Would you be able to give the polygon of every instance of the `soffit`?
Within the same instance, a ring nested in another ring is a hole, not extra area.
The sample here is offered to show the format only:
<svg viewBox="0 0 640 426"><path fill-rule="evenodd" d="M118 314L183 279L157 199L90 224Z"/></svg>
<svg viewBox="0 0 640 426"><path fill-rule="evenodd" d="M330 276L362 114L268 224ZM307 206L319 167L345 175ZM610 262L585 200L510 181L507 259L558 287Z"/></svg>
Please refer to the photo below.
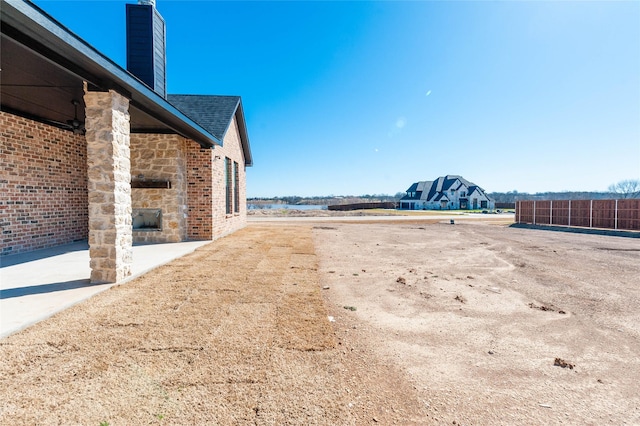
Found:
<svg viewBox="0 0 640 426"><path fill-rule="evenodd" d="M83 91L83 82L87 81L92 87L101 90L112 89L130 98L131 132L166 133L176 133L194 140L207 147L221 143L216 138L191 120L133 76L102 55L32 4L14 1L10 2L3 1L0 49L0 99L3 110L62 127L75 117L73 100L78 100L81 104L78 108L78 119L84 122Z"/></svg>

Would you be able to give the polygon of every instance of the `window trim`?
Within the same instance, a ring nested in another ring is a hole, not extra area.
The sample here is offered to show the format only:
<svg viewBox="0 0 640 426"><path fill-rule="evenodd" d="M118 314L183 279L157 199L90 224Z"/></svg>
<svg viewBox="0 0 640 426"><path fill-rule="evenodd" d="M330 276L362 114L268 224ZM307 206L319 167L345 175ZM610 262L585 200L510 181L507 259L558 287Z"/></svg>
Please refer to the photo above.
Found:
<svg viewBox="0 0 640 426"><path fill-rule="evenodd" d="M232 214L233 210L233 198L231 174L231 160L229 157L225 157L225 200L226 214L228 215Z"/></svg>
<svg viewBox="0 0 640 426"><path fill-rule="evenodd" d="M240 199L239 192L240 192L239 185L239 166L238 162L233 161L233 193L234 201L233 205L234 209L234 213L240 213L240 202L239 197Z"/></svg>

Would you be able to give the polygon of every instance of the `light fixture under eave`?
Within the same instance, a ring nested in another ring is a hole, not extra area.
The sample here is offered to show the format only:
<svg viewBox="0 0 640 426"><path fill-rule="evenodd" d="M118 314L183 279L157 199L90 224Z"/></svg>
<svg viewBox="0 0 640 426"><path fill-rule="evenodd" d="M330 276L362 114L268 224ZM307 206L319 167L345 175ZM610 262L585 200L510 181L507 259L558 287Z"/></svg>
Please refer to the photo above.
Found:
<svg viewBox="0 0 640 426"><path fill-rule="evenodd" d="M74 119L72 120L67 120L67 122L71 128L74 134L85 134L86 131L84 127L84 123L78 119L78 115L77 110L78 106L80 103L76 100L72 100L72 104L74 105Z"/></svg>

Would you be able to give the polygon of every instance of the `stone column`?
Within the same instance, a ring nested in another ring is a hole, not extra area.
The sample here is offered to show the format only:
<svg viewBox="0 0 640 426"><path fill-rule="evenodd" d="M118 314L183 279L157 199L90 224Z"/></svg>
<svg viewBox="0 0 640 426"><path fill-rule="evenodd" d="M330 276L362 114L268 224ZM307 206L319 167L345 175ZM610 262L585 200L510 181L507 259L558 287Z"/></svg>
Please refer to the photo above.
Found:
<svg viewBox="0 0 640 426"><path fill-rule="evenodd" d="M130 128L129 103L128 99L113 91L105 92L90 92L85 88L86 117L85 121L87 150L89 214L89 235L91 278L92 283L118 282L131 275L132 253L132 227L130 159Z"/></svg>

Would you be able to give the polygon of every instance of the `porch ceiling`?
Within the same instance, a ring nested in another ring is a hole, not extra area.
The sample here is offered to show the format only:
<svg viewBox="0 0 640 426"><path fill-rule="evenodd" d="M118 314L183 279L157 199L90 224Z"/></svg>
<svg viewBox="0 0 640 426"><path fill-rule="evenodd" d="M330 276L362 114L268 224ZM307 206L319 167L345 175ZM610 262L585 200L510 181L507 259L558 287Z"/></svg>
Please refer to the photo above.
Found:
<svg viewBox="0 0 640 426"><path fill-rule="evenodd" d="M0 95L2 110L35 119L65 129L72 129L68 121L74 119L74 110L73 99L80 102L77 113L80 121L84 122L83 79L54 63L37 54L18 42L3 34L0 41ZM159 133L174 132L168 126L143 111L135 105L130 105L131 132L150 132Z"/></svg>
<svg viewBox="0 0 640 426"><path fill-rule="evenodd" d="M222 145L220 141L128 72L103 55L32 3L19 0L2 0L0 52L0 103L3 110L18 114L65 128L69 128L67 121L74 119L74 99L81 103L78 108L78 119L84 122L83 82L88 82L90 90L114 90L130 99L131 132L152 133L175 133L198 142L201 146L209 148L215 144Z"/></svg>

